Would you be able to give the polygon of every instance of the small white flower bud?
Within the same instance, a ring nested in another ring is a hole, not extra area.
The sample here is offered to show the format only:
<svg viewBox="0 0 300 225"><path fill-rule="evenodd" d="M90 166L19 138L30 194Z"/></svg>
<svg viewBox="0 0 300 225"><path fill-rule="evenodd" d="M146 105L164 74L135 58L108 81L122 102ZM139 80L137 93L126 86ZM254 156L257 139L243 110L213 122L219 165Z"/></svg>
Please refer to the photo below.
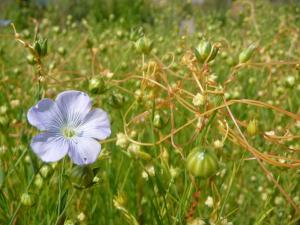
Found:
<svg viewBox="0 0 300 225"><path fill-rule="evenodd" d="M140 145L134 144L135 143L130 143L130 144L127 149L128 152L133 154L133 155L140 151L141 149Z"/></svg>
<svg viewBox="0 0 300 225"><path fill-rule="evenodd" d="M119 133L118 132L117 137L116 145L120 147L125 149L128 145L128 140L125 134L123 133Z"/></svg>
<svg viewBox="0 0 300 225"><path fill-rule="evenodd" d="M24 159L25 162L27 163L31 163L31 159L29 155L26 155Z"/></svg>
<svg viewBox="0 0 300 225"><path fill-rule="evenodd" d="M206 222L199 218L196 218L192 220L187 222L187 225L205 225L206 223Z"/></svg>
<svg viewBox="0 0 300 225"><path fill-rule="evenodd" d="M28 193L23 193L21 197L21 203L26 206L32 206L34 203L34 196Z"/></svg>
<svg viewBox="0 0 300 225"><path fill-rule="evenodd" d="M262 193L261 197L263 201L267 200L268 196L269 195L265 192L263 193Z"/></svg>
<svg viewBox="0 0 300 225"><path fill-rule="evenodd" d="M2 115L6 113L7 111L7 106L6 105L2 105L0 108L0 115Z"/></svg>
<svg viewBox="0 0 300 225"><path fill-rule="evenodd" d="M197 125L195 126L199 129L202 128L205 122L205 121L204 117L199 117L197 121Z"/></svg>
<svg viewBox="0 0 300 225"><path fill-rule="evenodd" d="M146 167L144 171L142 173L142 177L147 180L148 178L148 176L154 176L155 174L155 170L153 166L150 166Z"/></svg>
<svg viewBox="0 0 300 225"><path fill-rule="evenodd" d="M77 217L78 220L81 221L85 220L85 216L86 217L84 213L82 211Z"/></svg>
<svg viewBox="0 0 300 225"><path fill-rule="evenodd" d="M219 140L215 140L213 143L214 147L217 148L222 148L223 146L223 142Z"/></svg>
<svg viewBox="0 0 300 225"><path fill-rule="evenodd" d="M50 169L48 165L44 165L40 170L40 174L41 174L43 178L45 178L49 175Z"/></svg>
<svg viewBox="0 0 300 225"><path fill-rule="evenodd" d="M210 196L208 196L205 202L205 205L209 207L210 208L212 208L214 203L213 200L214 199Z"/></svg>
<svg viewBox="0 0 300 225"><path fill-rule="evenodd" d="M136 138L137 136L137 132L134 130L132 130L129 135L131 139L132 138Z"/></svg>
<svg viewBox="0 0 300 225"><path fill-rule="evenodd" d="M0 155L5 154L7 150L7 147L5 145L1 145L0 148Z"/></svg>
<svg viewBox="0 0 300 225"><path fill-rule="evenodd" d="M64 225L75 225L75 223L71 220L66 220L64 223Z"/></svg>
<svg viewBox="0 0 300 225"><path fill-rule="evenodd" d="M11 100L10 103L11 107L14 108L21 106L20 105L20 100L16 99L15 100Z"/></svg>
<svg viewBox="0 0 300 225"><path fill-rule="evenodd" d="M37 174L34 181L35 186L39 189L41 188L43 184L43 180L41 176L38 174Z"/></svg>
<svg viewBox="0 0 300 225"><path fill-rule="evenodd" d="M283 203L284 201L282 197L280 196L276 196L274 200L275 205L279 205Z"/></svg>
<svg viewBox="0 0 300 225"><path fill-rule="evenodd" d="M101 179L97 176L96 175L93 179L93 183L98 183L100 180Z"/></svg>
<svg viewBox="0 0 300 225"><path fill-rule="evenodd" d="M285 81L287 82L285 83L291 87L293 87L295 84L296 80L294 76L287 76Z"/></svg>
<svg viewBox="0 0 300 225"><path fill-rule="evenodd" d="M179 168L175 168L171 166L170 168L170 172L171 176L173 179L177 177L178 176L180 171L179 172Z"/></svg>
<svg viewBox="0 0 300 225"><path fill-rule="evenodd" d="M205 101L205 98L202 94L198 93L194 96L193 101L193 105L195 106L199 106L203 105Z"/></svg>

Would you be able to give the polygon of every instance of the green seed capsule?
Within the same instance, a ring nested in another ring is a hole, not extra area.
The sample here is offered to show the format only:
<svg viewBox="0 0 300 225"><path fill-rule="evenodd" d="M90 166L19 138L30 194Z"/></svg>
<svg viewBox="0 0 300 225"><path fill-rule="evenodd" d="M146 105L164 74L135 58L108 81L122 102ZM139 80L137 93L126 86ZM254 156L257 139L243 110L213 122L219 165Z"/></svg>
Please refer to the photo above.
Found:
<svg viewBox="0 0 300 225"><path fill-rule="evenodd" d="M42 166L39 172L40 175L45 179L50 178L54 172L53 168L50 167L52 166L47 165L43 165L45 166Z"/></svg>
<svg viewBox="0 0 300 225"><path fill-rule="evenodd" d="M72 184L75 188L82 189L88 188L89 187L93 185L94 173L92 169L90 167L86 166L74 166L71 172L70 176L70 180Z"/></svg>
<svg viewBox="0 0 300 225"><path fill-rule="evenodd" d="M23 30L22 34L23 38L27 39L30 38L30 31L26 29L24 30Z"/></svg>
<svg viewBox="0 0 300 225"><path fill-rule="evenodd" d="M209 55L211 51L212 45L211 47L211 43L206 41L202 41L195 49L195 55L196 57L199 62L204 62Z"/></svg>
<svg viewBox="0 0 300 225"><path fill-rule="evenodd" d="M164 128L168 122L169 121L169 117L167 111L163 111L161 110L159 111L155 111L153 119L153 126L159 129Z"/></svg>
<svg viewBox="0 0 300 225"><path fill-rule="evenodd" d="M70 220L66 220L63 225L75 225L75 221L74 223L73 221L69 219Z"/></svg>
<svg viewBox="0 0 300 225"><path fill-rule="evenodd" d="M94 94L101 94L105 93L107 89L105 83L103 79L91 78L93 79L89 80L88 87L90 92Z"/></svg>
<svg viewBox="0 0 300 225"><path fill-rule="evenodd" d="M196 47L194 52L196 57L198 61L198 62L203 63L206 61L207 63L213 60L216 56L218 52L219 48L215 46L213 46L210 42L206 41L203 41Z"/></svg>
<svg viewBox="0 0 300 225"><path fill-rule="evenodd" d="M9 121L10 121L7 115L1 115L0 118L0 126L1 126L5 127L9 125Z"/></svg>
<svg viewBox="0 0 300 225"><path fill-rule="evenodd" d="M134 96L137 101L138 103L139 101L139 103L143 101L144 95L141 89L137 89L134 93Z"/></svg>
<svg viewBox="0 0 300 225"><path fill-rule="evenodd" d="M27 193L23 193L21 196L21 203L25 206L33 206L35 203L35 198L33 194Z"/></svg>
<svg viewBox="0 0 300 225"><path fill-rule="evenodd" d="M151 160L151 155L146 152L143 151L140 145L139 145L133 143L129 144L129 145L127 149L127 151L130 155L131 156L137 159L150 160Z"/></svg>
<svg viewBox="0 0 300 225"><path fill-rule="evenodd" d="M36 64L36 61L33 55L32 54L28 54L30 55L27 55L26 59L28 63L28 64L32 65Z"/></svg>
<svg viewBox="0 0 300 225"><path fill-rule="evenodd" d="M210 55L208 59L207 58L207 62L209 62L215 59L216 56L219 50L219 47L214 46Z"/></svg>
<svg viewBox="0 0 300 225"><path fill-rule="evenodd" d="M115 108L119 108L122 107L125 102L125 98L121 93L115 92L111 94L108 99L108 104Z"/></svg>
<svg viewBox="0 0 300 225"><path fill-rule="evenodd" d="M232 66L236 65L237 63L237 59L232 58L234 57L228 56L225 62L226 62L227 65L231 67Z"/></svg>
<svg viewBox="0 0 300 225"><path fill-rule="evenodd" d="M188 170L192 175L201 177L206 178L212 176L217 173L218 167L218 160L216 156L212 151L206 150L201 150L201 149L197 147L198 148L193 149L191 153L189 154L187 158L186 165Z"/></svg>
<svg viewBox="0 0 300 225"><path fill-rule="evenodd" d="M143 38L138 39L135 44L135 46L138 52L145 54L149 54L151 51L153 47L153 42L149 39L145 37L141 37Z"/></svg>
<svg viewBox="0 0 300 225"><path fill-rule="evenodd" d="M40 39L37 41L35 41L33 47L40 58L41 57L46 56L47 52L48 45L47 43L47 39Z"/></svg>
<svg viewBox="0 0 300 225"><path fill-rule="evenodd" d="M41 55L41 47L39 42L37 41L36 40L33 46L34 49L39 56Z"/></svg>
<svg viewBox="0 0 300 225"><path fill-rule="evenodd" d="M41 51L41 56L46 56L48 51L48 40L46 39L42 39L41 41L40 39Z"/></svg>
<svg viewBox="0 0 300 225"><path fill-rule="evenodd" d="M257 134L258 130L258 121L254 119L255 120L251 120L247 126L247 133L251 136L253 136Z"/></svg>
<svg viewBox="0 0 300 225"><path fill-rule="evenodd" d="M256 48L256 44L251 44L248 48L241 52L239 56L239 63L244 63L248 61L252 56Z"/></svg>
<svg viewBox="0 0 300 225"><path fill-rule="evenodd" d="M60 55L64 56L66 53L66 49L63 47L58 47L58 49L57 50Z"/></svg>
<svg viewBox="0 0 300 225"><path fill-rule="evenodd" d="M117 30L116 32L116 36L121 39L122 38L125 36L124 32L121 30Z"/></svg>

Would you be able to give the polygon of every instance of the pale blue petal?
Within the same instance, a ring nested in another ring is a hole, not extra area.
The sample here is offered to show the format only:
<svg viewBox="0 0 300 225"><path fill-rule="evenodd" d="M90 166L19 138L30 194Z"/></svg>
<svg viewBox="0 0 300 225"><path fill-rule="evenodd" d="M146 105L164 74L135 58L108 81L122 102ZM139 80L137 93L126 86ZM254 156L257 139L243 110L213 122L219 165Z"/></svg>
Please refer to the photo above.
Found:
<svg viewBox="0 0 300 225"><path fill-rule="evenodd" d="M11 20L4 19L0 19L0 26L6 27L7 26L11 24L12 23Z"/></svg>
<svg viewBox="0 0 300 225"><path fill-rule="evenodd" d="M35 105L36 106L31 107L27 113L27 117L30 124L43 131L48 130L58 130L61 125L62 121L62 119L60 111L56 103L50 99L44 99L40 101Z"/></svg>
<svg viewBox="0 0 300 225"><path fill-rule="evenodd" d="M81 123L82 119L86 116L91 109L92 105L92 102L88 95L83 92L71 90L69 91L65 91L59 94L56 99L56 102L64 118L65 123L66 123L72 126L77 126Z"/></svg>
<svg viewBox="0 0 300 225"><path fill-rule="evenodd" d="M36 154L37 154L39 158L45 162L55 162L63 158L67 153L69 149L69 145L67 141L66 141L60 136L58 136L52 133L45 132L33 137L31 144L31 147Z"/></svg>
<svg viewBox="0 0 300 225"><path fill-rule="evenodd" d="M69 156L75 164L80 165L86 165L95 162L101 150L101 146L95 139L83 137L78 137L74 139L70 142L70 146L68 154Z"/></svg>
<svg viewBox="0 0 300 225"><path fill-rule="evenodd" d="M91 111L86 115L86 116L82 122L82 126L81 124L77 129L79 137L80 136L85 137L89 137L101 140L105 139L110 136L111 132L111 130L109 118L107 113L101 109L96 109Z"/></svg>

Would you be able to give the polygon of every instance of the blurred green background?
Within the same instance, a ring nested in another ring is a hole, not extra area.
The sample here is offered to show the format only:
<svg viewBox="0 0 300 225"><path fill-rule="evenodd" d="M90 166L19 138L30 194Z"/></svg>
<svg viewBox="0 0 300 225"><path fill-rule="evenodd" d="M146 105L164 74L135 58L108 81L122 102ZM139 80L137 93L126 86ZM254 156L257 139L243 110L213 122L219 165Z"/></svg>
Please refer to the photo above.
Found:
<svg viewBox="0 0 300 225"><path fill-rule="evenodd" d="M182 17L199 13L205 13L215 11L222 14L231 6L234 1L230 0L133 0L75 0L71 1L67 0L0 0L0 19L9 19L22 28L26 27L31 18L40 19L44 17L50 18L57 23L63 23L67 15L71 15L76 20L80 20L83 18L87 18L100 22L104 20L108 20L112 15L117 19L121 18L125 19L128 25L147 23L155 25L155 17L167 11L173 10L173 12L167 15L173 15L173 17L182 16ZM299 3L299 0L265 0L266 2L270 2L277 5L279 7L283 4L288 4Z"/></svg>

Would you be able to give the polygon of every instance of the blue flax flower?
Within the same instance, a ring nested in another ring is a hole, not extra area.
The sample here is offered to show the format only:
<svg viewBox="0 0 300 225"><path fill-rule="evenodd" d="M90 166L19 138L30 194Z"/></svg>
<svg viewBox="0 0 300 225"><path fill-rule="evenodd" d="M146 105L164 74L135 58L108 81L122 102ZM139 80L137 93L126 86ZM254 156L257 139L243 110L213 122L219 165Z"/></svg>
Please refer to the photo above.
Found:
<svg viewBox="0 0 300 225"><path fill-rule="evenodd" d="M11 20L1 19L0 20L0 28L1 26L4 27L9 26L11 24Z"/></svg>
<svg viewBox="0 0 300 225"><path fill-rule="evenodd" d="M103 140L110 136L111 132L110 123L107 112L97 108L92 110L92 102L88 95L82 92L72 90L60 93L54 101L50 99L43 99L34 106L29 109L27 116L29 123L43 132L32 138L31 147L36 154L45 162L54 162L59 160L68 154L74 163L78 165L83 165L90 164L96 161L101 149L101 146L98 140Z"/></svg>

